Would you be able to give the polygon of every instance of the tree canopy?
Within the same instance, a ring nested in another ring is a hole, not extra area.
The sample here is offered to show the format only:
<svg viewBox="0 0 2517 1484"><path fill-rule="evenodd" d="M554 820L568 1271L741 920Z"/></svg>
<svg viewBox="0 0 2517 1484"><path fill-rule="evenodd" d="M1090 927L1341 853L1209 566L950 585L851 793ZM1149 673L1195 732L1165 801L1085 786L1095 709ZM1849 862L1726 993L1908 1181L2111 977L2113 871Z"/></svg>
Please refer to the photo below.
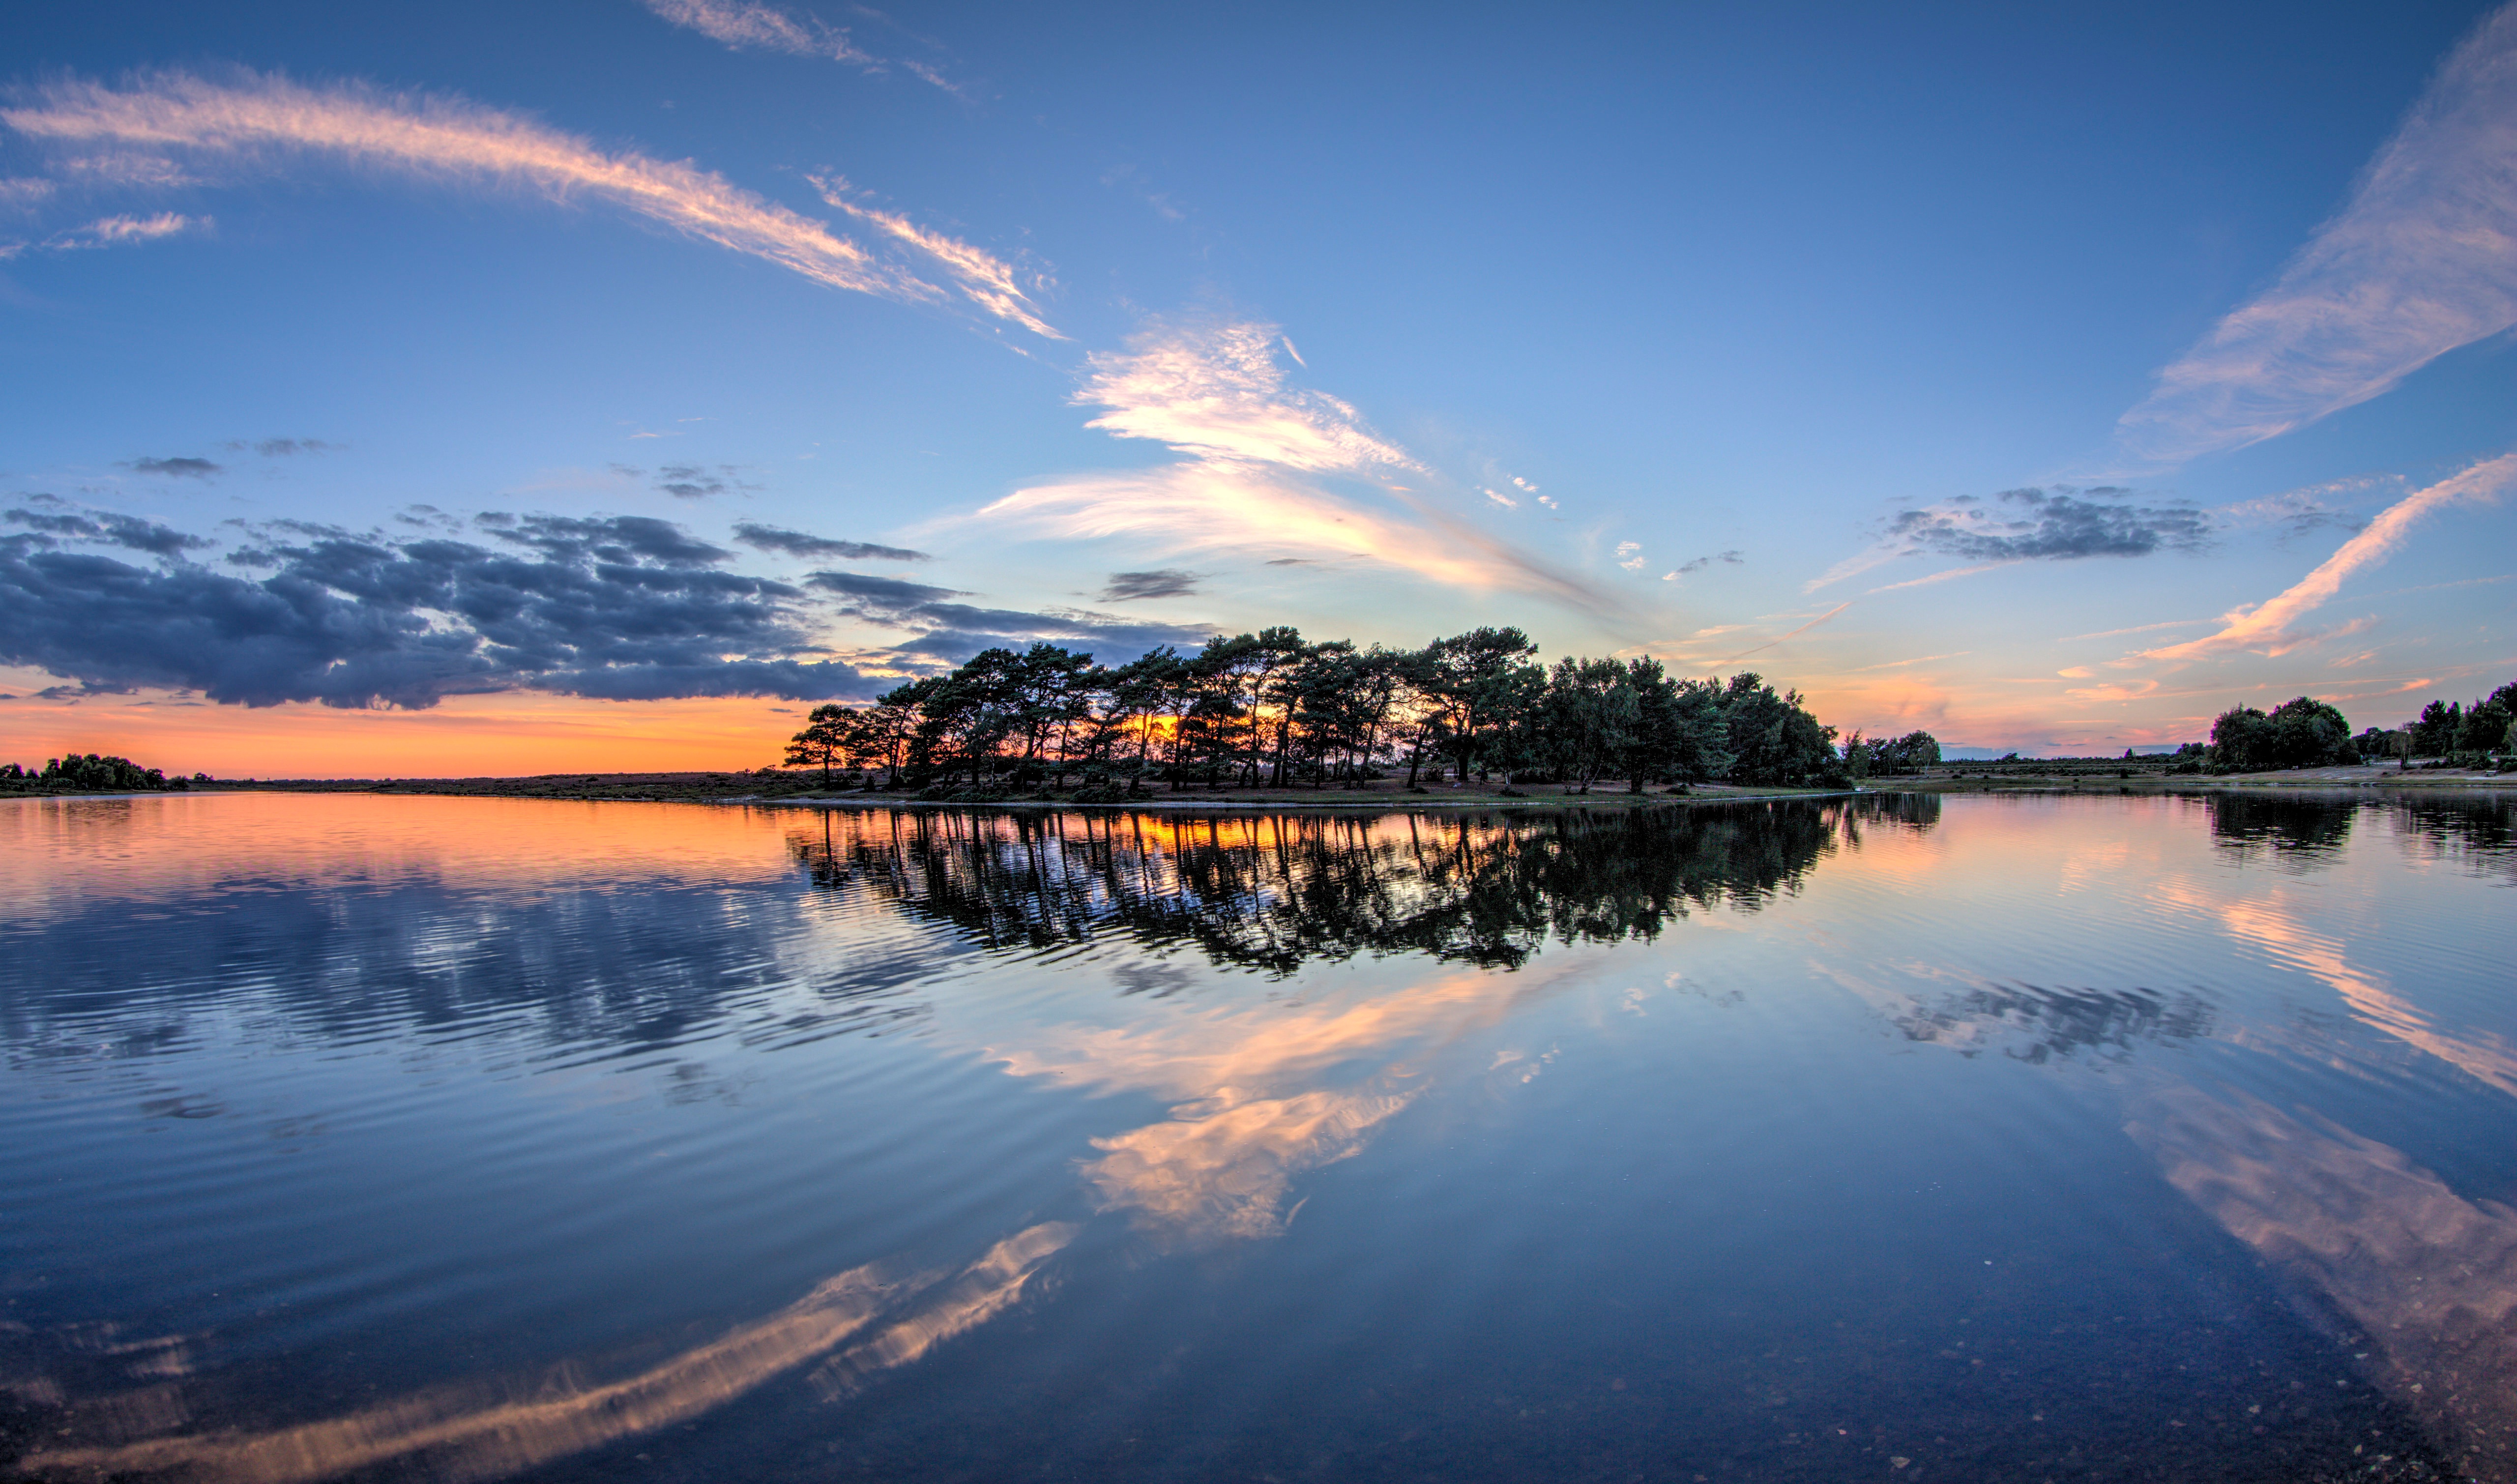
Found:
<svg viewBox="0 0 2517 1484"><path fill-rule="evenodd" d="M159 769L146 768L125 757L70 752L48 761L41 771L14 763L0 764L0 792L27 793L176 791L190 788L192 781L179 776L170 779Z"/></svg>
<svg viewBox="0 0 2517 1484"><path fill-rule="evenodd" d="M1116 668L1053 644L985 651L950 672L903 684L869 706L819 706L789 743L787 766L883 775L888 784L983 790L1084 782L1088 787L1332 785L1385 778L1403 768L1410 786L1444 779L1556 783L1584 791L1611 779L1637 790L1648 784L1723 781L1769 785L1849 781L1833 739L1796 692L1778 692L1754 672L1700 680L1671 677L1656 659L1565 657L1550 667L1535 661L1536 647L1518 628L1481 628L1410 651L1308 640L1286 626L1213 639L1192 656L1163 647Z"/></svg>

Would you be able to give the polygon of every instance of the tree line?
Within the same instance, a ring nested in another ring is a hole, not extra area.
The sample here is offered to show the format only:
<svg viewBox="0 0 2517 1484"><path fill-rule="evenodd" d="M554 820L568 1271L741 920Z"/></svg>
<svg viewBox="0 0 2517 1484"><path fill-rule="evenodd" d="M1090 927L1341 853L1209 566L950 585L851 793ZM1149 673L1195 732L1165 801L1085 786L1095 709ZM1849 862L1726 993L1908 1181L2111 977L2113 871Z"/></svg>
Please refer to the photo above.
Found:
<svg viewBox="0 0 2517 1484"><path fill-rule="evenodd" d="M2391 760L2435 759L2452 766L2476 766L2517 750L2517 680L2466 705L2432 700L2415 720L2399 729L2368 728L2355 736L2340 709L2302 695L2268 712L2245 706L2232 708L2215 719L2209 745L2190 744L2180 752L2178 766L2188 771L2257 772Z"/></svg>
<svg viewBox="0 0 2517 1484"><path fill-rule="evenodd" d="M1856 737L1844 753L1796 692L1778 692L1755 672L1703 680L1672 676L1652 657L1534 659L1538 648L1516 627L1483 627L1405 651L1340 640L1312 643L1289 626L1215 638L1191 655L1167 646L1114 668L1055 644L984 651L951 672L906 683L865 706L820 705L789 743L788 766L883 775L888 785L977 790L1082 784L1088 789L1342 785L1404 774L1411 788L1445 780L1559 784L1580 792L1615 781L1636 791L1651 784L1845 784L1879 758L1892 771L1939 748L1924 733L1874 746Z"/></svg>
<svg viewBox="0 0 2517 1484"><path fill-rule="evenodd" d="M14 763L0 764L0 793L177 791L189 788L193 781L178 776L170 778L160 769L145 768L124 757L71 752L49 760L41 770ZM207 782L206 775L195 775L196 781Z"/></svg>

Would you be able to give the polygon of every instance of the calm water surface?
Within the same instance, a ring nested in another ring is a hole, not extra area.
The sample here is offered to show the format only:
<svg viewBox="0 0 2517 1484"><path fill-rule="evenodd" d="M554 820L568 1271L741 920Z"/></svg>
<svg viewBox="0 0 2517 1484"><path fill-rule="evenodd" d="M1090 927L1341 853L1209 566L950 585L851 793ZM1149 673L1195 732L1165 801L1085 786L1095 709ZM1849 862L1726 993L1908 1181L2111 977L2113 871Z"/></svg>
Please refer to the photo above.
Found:
<svg viewBox="0 0 2517 1484"><path fill-rule="evenodd" d="M1618 815L1026 815L229 794L0 804L0 1451L36 1479L1565 1479L1641 1480L2517 1478L2517 861L2512 801L2111 797L1898 798Z"/></svg>

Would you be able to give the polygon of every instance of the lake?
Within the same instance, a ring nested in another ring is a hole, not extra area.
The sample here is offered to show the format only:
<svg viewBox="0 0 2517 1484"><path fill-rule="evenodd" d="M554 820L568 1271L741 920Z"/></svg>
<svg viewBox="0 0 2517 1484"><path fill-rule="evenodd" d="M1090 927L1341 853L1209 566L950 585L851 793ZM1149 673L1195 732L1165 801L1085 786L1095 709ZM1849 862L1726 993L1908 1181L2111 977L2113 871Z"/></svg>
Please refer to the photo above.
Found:
<svg viewBox="0 0 2517 1484"><path fill-rule="evenodd" d="M0 803L0 1454L35 1479L1172 1480L2517 1480L2517 798L2121 794L1900 797L1567 813L827 810L246 793Z"/></svg>

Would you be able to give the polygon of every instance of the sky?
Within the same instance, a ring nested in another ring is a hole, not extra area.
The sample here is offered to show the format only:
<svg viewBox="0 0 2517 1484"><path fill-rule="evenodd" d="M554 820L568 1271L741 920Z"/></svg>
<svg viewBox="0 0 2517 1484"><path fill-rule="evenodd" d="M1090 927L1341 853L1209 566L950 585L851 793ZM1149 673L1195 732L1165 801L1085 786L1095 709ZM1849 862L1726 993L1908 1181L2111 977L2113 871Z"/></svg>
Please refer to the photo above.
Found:
<svg viewBox="0 0 2517 1484"><path fill-rule="evenodd" d="M0 9L0 761L98 750L225 776L403 776L763 766L814 702L862 700L995 645L1059 642L1107 661L1268 625L1403 647L1482 624L1516 624L1554 656L1652 654L1688 676L1757 670L1849 734L1929 730L1947 746L2082 753L2198 740L2220 710L2312 694L2375 726L2517 677L2517 5L2311 5L1186 8L592 0L393 7L95 3Z"/></svg>

